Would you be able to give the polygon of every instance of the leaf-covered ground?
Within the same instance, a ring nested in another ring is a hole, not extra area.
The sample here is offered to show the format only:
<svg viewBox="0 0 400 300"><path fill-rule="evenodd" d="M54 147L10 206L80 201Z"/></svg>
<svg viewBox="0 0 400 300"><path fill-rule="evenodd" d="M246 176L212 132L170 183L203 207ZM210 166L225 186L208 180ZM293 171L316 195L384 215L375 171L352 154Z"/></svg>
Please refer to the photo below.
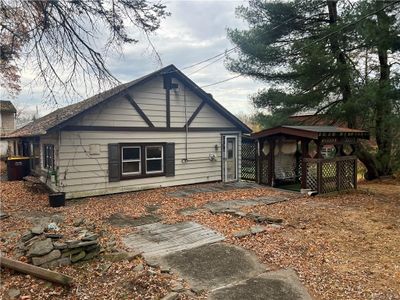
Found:
<svg viewBox="0 0 400 300"><path fill-rule="evenodd" d="M295 270L312 295L317 299L400 299L400 185L395 182L377 182L360 185L359 191L346 194L308 198L298 196L288 201L271 205L260 205L242 209L284 219L284 226L280 228L269 227L266 232L240 239L232 237L235 232L255 225L254 221L223 214L215 215L202 209L189 216L182 216L176 212L181 208L200 207L210 201L220 201L278 194L274 189L245 189L222 192L201 193L182 198L171 197L169 193L181 189L178 187L68 201L67 206L60 208L48 208L47 195L31 188L22 182L1 182L1 210L11 215L8 219L1 220L0 249L3 255L12 257L14 249L22 233L32 226L29 216L61 214L65 217L61 227L68 231L77 217L84 217L87 224L93 224L96 232L101 234L100 243L105 245L115 238L118 248L124 250L120 238L126 233L134 230L130 227L119 227L111 225L107 219L116 212L127 216L138 217L147 214L150 206L159 206L157 213L166 222L172 223L187 220L199 222L224 234L229 242L254 251L263 263L274 269L289 267ZM114 262L106 272L107 263L101 256L91 262L58 268L57 271L73 276L77 284L68 289L27 276L2 269L0 293L6 295L10 288L17 288L26 299L158 299L167 294L179 279L173 274L163 273L156 268L151 268L140 258L130 262ZM140 271L132 270L142 262L145 268ZM180 294L181 298L196 297Z"/></svg>

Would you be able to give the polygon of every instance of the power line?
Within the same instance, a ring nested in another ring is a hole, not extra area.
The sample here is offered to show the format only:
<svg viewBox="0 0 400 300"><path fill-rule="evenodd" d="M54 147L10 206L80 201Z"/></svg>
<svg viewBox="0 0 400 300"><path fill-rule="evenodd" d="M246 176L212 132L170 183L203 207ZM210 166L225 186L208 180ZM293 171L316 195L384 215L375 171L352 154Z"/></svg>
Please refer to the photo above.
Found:
<svg viewBox="0 0 400 300"><path fill-rule="evenodd" d="M188 76L190 76L204 69L217 62L218 61L219 61L224 58L224 56L220 56L220 57L200 68L196 70L191 73L188 74ZM229 53L229 49L226 53L226 54Z"/></svg>
<svg viewBox="0 0 400 300"><path fill-rule="evenodd" d="M239 47L237 46L234 47L229 49L223 52L209 58L203 60L199 62L188 66L181 69L181 70L185 70L199 65L211 60L225 54L225 52L230 52L236 49L237 48Z"/></svg>
<svg viewBox="0 0 400 300"><path fill-rule="evenodd" d="M200 87L203 88L215 85L228 81L232 80L241 76L243 76L243 74L239 74L239 75L234 76L230 78L223 80L213 83L206 85Z"/></svg>
<svg viewBox="0 0 400 300"><path fill-rule="evenodd" d="M217 58L216 60L189 74L189 76L194 74L204 69L220 60L224 58L224 55L229 53L238 48L238 46L236 46L234 47L229 49L210 58L204 60L200 62L184 68L181 69L183 70L188 69L206 62L211 60L215 58ZM286 24L291 21L295 20L297 17L298 16L291 18L282 23L281 23L274 27L270 29L271 32Z"/></svg>

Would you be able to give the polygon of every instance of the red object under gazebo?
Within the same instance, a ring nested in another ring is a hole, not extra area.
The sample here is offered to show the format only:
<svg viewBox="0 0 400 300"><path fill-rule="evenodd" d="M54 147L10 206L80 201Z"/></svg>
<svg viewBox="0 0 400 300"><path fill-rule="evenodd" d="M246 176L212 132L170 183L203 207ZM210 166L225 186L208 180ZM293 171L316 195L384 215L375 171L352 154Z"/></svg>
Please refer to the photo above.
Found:
<svg viewBox="0 0 400 300"><path fill-rule="evenodd" d="M357 158L354 154L356 145L359 139L369 139L369 133L361 130L331 126L281 126L260 131L252 134L251 138L257 141L256 178L257 183L273 186L293 187L297 185L303 189L324 193L352 189L357 187Z"/></svg>

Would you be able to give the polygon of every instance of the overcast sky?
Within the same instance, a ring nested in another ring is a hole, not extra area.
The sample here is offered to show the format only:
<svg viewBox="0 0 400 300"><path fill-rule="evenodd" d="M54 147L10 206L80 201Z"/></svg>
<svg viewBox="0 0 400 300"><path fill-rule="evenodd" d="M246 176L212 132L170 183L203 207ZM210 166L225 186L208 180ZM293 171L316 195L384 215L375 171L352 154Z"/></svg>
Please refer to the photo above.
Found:
<svg viewBox="0 0 400 300"><path fill-rule="evenodd" d="M242 20L235 18L235 7L246 2L243 1L164 1L172 15L162 22L161 27L152 38L154 45L161 57L164 66L173 64L180 68L186 67L222 52L233 47L226 35L226 28L242 28L246 26ZM142 38L139 44L126 46L123 50L123 56L117 56L109 59L109 65L112 72L121 82L129 81L153 71L160 67L156 59L149 49L147 42ZM225 83L205 88L206 91L212 93L214 98L234 114L252 112L252 107L249 101L249 95L257 91L261 84L249 79L239 77ZM204 65L184 70L187 75L200 86L209 84L232 77L237 75L226 70L222 59L216 63L192 75L189 74L199 69ZM21 94L13 101L20 107L31 110L38 104L41 116L56 108L54 107L44 107L41 102L42 93L41 87L25 87ZM27 72L21 74L23 83L28 82L32 75ZM84 99L70 99L75 102ZM0 95L3 99L5 95Z"/></svg>

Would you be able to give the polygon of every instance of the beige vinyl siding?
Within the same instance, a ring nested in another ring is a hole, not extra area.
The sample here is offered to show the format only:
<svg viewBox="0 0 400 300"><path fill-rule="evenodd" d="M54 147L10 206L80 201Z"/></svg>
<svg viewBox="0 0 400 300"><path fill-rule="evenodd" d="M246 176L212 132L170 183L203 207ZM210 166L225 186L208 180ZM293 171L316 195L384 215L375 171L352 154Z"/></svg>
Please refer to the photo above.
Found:
<svg viewBox="0 0 400 300"><path fill-rule="evenodd" d="M74 125L92 126L129 127L149 127L146 123L125 97L121 97L102 105L87 113L78 121ZM134 100L146 115L155 127L166 127L166 92L163 86L163 78L159 76L148 82L130 89L129 93ZM171 127L184 127L187 121L202 102L200 98L187 88L181 82L174 80L178 85L178 89L172 89L170 92L170 109ZM234 128L234 125L209 106L205 104L190 126L192 127L199 127ZM185 110L185 102L186 104L186 113Z"/></svg>
<svg viewBox="0 0 400 300"><path fill-rule="evenodd" d="M182 161L185 157L185 132L109 132L69 131L61 133L61 144L59 154L59 171L62 188L66 193L67 198L73 198L122 192L178 185L221 180L221 132L189 132L188 139L188 163ZM108 143L147 143L150 142L155 143L175 142L175 177L158 177L124 180L117 182L108 182ZM89 148L91 144L100 145L100 152L96 155L90 155ZM212 162L208 158L210 153L216 154L217 160ZM231 132L228 134L238 134L238 132Z"/></svg>
<svg viewBox="0 0 400 300"><path fill-rule="evenodd" d="M163 86L163 80L162 76L158 76L150 81L133 88L128 92L134 100L154 125L156 127L166 127L166 92Z"/></svg>
<svg viewBox="0 0 400 300"><path fill-rule="evenodd" d="M187 88L185 89L182 83L175 81L179 87L177 90L171 90L170 95L170 100L171 122L171 127L184 127L187 121L192 115L199 105L201 104L202 100ZM186 116L185 113L185 101L186 103Z"/></svg>
<svg viewBox="0 0 400 300"><path fill-rule="evenodd" d="M147 127L146 123L127 99L122 97L110 102L103 104L91 111L87 113L77 121L74 125L93 126L119 126L126 127L124 126L141 127Z"/></svg>
<svg viewBox="0 0 400 300"><path fill-rule="evenodd" d="M198 114L194 120L191 124L190 127L211 127L222 128L233 127L234 125L216 111L213 109L207 104L203 106L203 107Z"/></svg>

